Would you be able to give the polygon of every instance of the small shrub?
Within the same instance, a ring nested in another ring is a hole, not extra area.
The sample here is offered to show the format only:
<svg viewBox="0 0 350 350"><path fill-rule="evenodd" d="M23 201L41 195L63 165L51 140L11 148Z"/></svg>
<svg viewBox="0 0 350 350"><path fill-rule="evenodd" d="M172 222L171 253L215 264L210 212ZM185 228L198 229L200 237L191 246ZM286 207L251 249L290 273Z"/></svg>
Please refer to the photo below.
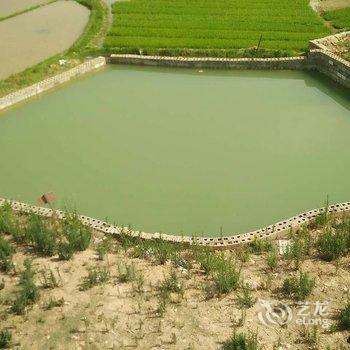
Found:
<svg viewBox="0 0 350 350"><path fill-rule="evenodd" d="M330 219L330 215L328 211L329 209L329 201L328 197L327 197L324 208L322 209L320 213L316 215L316 217L312 220L310 221L309 226L310 229L316 229L324 227L329 223Z"/></svg>
<svg viewBox="0 0 350 350"><path fill-rule="evenodd" d="M98 255L99 260L104 260L105 256L110 252L112 245L112 237L110 236L106 236L97 244L96 251Z"/></svg>
<svg viewBox="0 0 350 350"><path fill-rule="evenodd" d="M296 235L292 235L290 242L290 243L287 248L287 251L285 255L286 258L294 261L294 265L295 269L299 269L301 263L304 259L306 254L306 247L302 238Z"/></svg>
<svg viewBox="0 0 350 350"><path fill-rule="evenodd" d="M344 234L342 230L337 230L333 231L331 228L327 228L321 235L317 243L318 252L322 260L331 261L338 259L343 255L344 255L347 249L347 238Z"/></svg>
<svg viewBox="0 0 350 350"><path fill-rule="evenodd" d="M298 301L303 301L306 297L310 295L315 286L315 280L309 277L307 273L300 272L299 277L292 277L284 279L283 284L282 290L285 295L292 297Z"/></svg>
<svg viewBox="0 0 350 350"><path fill-rule="evenodd" d="M273 245L271 241L260 239L254 238L254 239L249 245L249 250L254 254L261 254L265 252L271 252L273 249Z"/></svg>
<svg viewBox="0 0 350 350"><path fill-rule="evenodd" d="M118 267L118 282L123 283L133 282L134 281L136 276L135 267L133 263L129 265L125 264L124 268L122 268L119 264Z"/></svg>
<svg viewBox="0 0 350 350"><path fill-rule="evenodd" d="M89 269L88 274L87 276L83 278L83 281L80 287L80 290L83 291L87 290L95 286L96 285L103 283L109 280L110 278L110 273L108 268L106 267L99 267L95 268Z"/></svg>
<svg viewBox="0 0 350 350"><path fill-rule="evenodd" d="M175 270L171 270L171 271L168 277L164 279L160 286L160 290L164 291L168 293L178 293L183 294L183 286L179 280L179 279Z"/></svg>
<svg viewBox="0 0 350 350"><path fill-rule="evenodd" d="M339 322L338 324L340 329L343 330L350 330L350 304L349 302L343 310L341 310L339 317Z"/></svg>
<svg viewBox="0 0 350 350"><path fill-rule="evenodd" d="M0 233L7 233L13 235L14 239L20 243L22 242L23 237L23 233L17 216L10 203L6 202L1 206L0 207Z"/></svg>
<svg viewBox="0 0 350 350"><path fill-rule="evenodd" d="M254 304L254 298L253 300L251 289L248 283L243 283L242 287L242 291L241 295L238 296L238 303L240 307L245 308L249 308L253 306Z"/></svg>
<svg viewBox="0 0 350 350"><path fill-rule="evenodd" d="M59 285L59 283L55 275L51 269L49 269L47 270L49 271L45 270L40 271L41 283L42 288L48 289L52 289L58 287Z"/></svg>
<svg viewBox="0 0 350 350"><path fill-rule="evenodd" d="M74 246L72 245L68 242L60 242L58 245L58 251L59 259L62 260L69 260L73 257L75 250Z"/></svg>
<svg viewBox="0 0 350 350"><path fill-rule="evenodd" d="M55 299L51 297L50 298L47 302L43 304L43 309L46 310L51 310L53 308L57 307L61 307L63 306L65 301L63 297L59 299Z"/></svg>
<svg viewBox="0 0 350 350"><path fill-rule="evenodd" d="M11 344L12 336L11 332L8 330L1 330L0 333L0 349L4 349L9 348Z"/></svg>
<svg viewBox="0 0 350 350"><path fill-rule="evenodd" d="M158 287L159 291L158 306L157 310L158 314L163 315L165 311L167 303L169 302L171 293L175 293L183 297L184 290L182 284L179 280L175 270L171 270L169 276L165 278L163 282Z"/></svg>
<svg viewBox="0 0 350 350"><path fill-rule="evenodd" d="M241 274L241 269L237 269L230 258L226 258L222 253L218 258L215 264L215 269L212 273L213 279L217 289L218 294L226 294L238 288Z"/></svg>
<svg viewBox="0 0 350 350"><path fill-rule="evenodd" d="M12 312L20 315L24 313L26 307L35 303L39 298L39 291L33 280L35 274L31 266L31 261L27 258L24 263L25 270L22 272L20 280L21 291L15 300L11 308Z"/></svg>
<svg viewBox="0 0 350 350"><path fill-rule="evenodd" d="M267 255L267 259L266 260L268 268L272 271L273 271L277 268L278 262L278 255L276 251L275 250L273 251Z"/></svg>
<svg viewBox="0 0 350 350"><path fill-rule="evenodd" d="M83 224L79 218L78 214L75 212L67 212L65 218L61 224L62 229L62 233L65 238L74 251L83 251L87 249L91 241L92 233L91 229Z"/></svg>
<svg viewBox="0 0 350 350"><path fill-rule="evenodd" d="M249 335L248 336L242 333L237 334L235 333L229 340L225 341L222 347L222 350L258 350L258 346L257 335L253 334Z"/></svg>
<svg viewBox="0 0 350 350"><path fill-rule="evenodd" d="M29 217L28 224L26 228L26 235L36 251L41 254L48 256L53 256L56 252L57 244L56 240L57 236L54 232L49 226L46 220L41 217L37 214L31 213Z"/></svg>
<svg viewBox="0 0 350 350"><path fill-rule="evenodd" d="M164 265L167 260L171 260L177 251L177 247L173 244L160 239L156 241L156 243L154 247L154 255L157 263Z"/></svg>
<svg viewBox="0 0 350 350"><path fill-rule="evenodd" d="M12 269L13 265L12 260L13 251L13 247L11 245L4 237L0 236L0 270L4 272L7 272Z"/></svg>

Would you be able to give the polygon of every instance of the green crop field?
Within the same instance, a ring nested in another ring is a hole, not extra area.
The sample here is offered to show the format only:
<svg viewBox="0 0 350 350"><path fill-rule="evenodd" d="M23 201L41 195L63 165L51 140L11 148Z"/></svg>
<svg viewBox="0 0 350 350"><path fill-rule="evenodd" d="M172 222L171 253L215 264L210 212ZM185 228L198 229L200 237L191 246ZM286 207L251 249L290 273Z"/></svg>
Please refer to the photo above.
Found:
<svg viewBox="0 0 350 350"><path fill-rule="evenodd" d="M141 48L144 53L185 54L191 53L226 56L237 56L241 50L256 47L261 39L260 47L265 54L277 56L283 54L296 54L306 51L308 40L324 36L330 33L323 21L310 7L307 0L219 0L215 1L203 0L133 0L126 2L118 2L113 5L114 22L105 40L105 48L119 52L139 52Z"/></svg>
<svg viewBox="0 0 350 350"><path fill-rule="evenodd" d="M332 11L327 11L323 13L323 17L328 21L331 21L332 25L336 28L343 29L350 29L350 8L343 8L345 9L341 9Z"/></svg>

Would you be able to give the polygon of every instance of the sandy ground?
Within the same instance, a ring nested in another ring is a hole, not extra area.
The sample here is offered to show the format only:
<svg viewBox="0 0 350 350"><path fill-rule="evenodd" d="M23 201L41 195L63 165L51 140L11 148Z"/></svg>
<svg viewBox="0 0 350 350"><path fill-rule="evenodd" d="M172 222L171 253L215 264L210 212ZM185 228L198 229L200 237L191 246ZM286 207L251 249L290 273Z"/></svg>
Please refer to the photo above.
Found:
<svg viewBox="0 0 350 350"><path fill-rule="evenodd" d="M41 297L38 303L31 308L25 316L17 316L7 313L8 306L5 300L10 300L18 288L18 275L3 275L5 287L0 293L0 304L1 326L12 330L14 348L23 349L197 349L209 350L221 348L223 342L232 335L234 328L239 332L257 332L260 349L268 350L277 349L326 349L329 344L331 350L347 349L346 340L350 333L346 332L332 331L336 316L346 303L350 286L349 256L341 259L338 270L333 264L309 259L302 263L301 269L311 274L316 280L316 288L307 300L310 306L310 313L318 302L327 303L327 309L323 316L328 328L317 327L317 339L315 343L310 342L306 334L311 329L297 323L297 305L292 300L281 297L280 288L284 277L295 274L294 267L283 260L279 261L277 270L268 274L265 255L251 255L249 261L245 263L242 270L245 282L251 286L254 305L246 310L246 316L239 305L238 298L241 292L236 291L222 297L205 300L203 289L208 277L194 265L192 269L175 268L184 289L183 297L173 294L163 316L158 313L159 285L173 268L170 263L158 265L151 259L141 259L133 258L116 245L103 261L98 260L96 252L92 249L76 254L71 261L59 261L55 258L42 258L30 255L33 259L33 266L36 271L36 285L41 286L40 270L53 271L60 285L53 289L40 289ZM285 326L263 324L257 316L264 310L260 299L273 303L285 302L293 311L293 320ZM109 281L84 291L79 290L83 277L87 275L88 267L107 266L112 277ZM138 275L143 276L144 282L141 289L136 289L134 283L122 283L117 280L121 269L133 263ZM42 308L51 297L58 299L64 297L64 305L47 310ZM15 257L17 271L21 270L24 257L29 255L21 248ZM236 251L236 256L242 254Z"/></svg>

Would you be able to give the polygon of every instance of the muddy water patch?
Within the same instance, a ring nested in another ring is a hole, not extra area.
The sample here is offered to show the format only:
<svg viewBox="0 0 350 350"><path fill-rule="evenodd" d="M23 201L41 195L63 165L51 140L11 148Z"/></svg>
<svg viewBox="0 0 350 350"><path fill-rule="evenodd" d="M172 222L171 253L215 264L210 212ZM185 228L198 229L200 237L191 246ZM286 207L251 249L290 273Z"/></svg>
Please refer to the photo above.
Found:
<svg viewBox="0 0 350 350"><path fill-rule="evenodd" d="M49 0L1 0L0 3L0 18L8 16L31 8L40 5L44 4L49 2Z"/></svg>
<svg viewBox="0 0 350 350"><path fill-rule="evenodd" d="M69 48L79 37L82 33L89 19L89 10L83 6L73 1L59 1L48 5L12 18L0 22L0 79L4 79L12 74L17 73Z"/></svg>

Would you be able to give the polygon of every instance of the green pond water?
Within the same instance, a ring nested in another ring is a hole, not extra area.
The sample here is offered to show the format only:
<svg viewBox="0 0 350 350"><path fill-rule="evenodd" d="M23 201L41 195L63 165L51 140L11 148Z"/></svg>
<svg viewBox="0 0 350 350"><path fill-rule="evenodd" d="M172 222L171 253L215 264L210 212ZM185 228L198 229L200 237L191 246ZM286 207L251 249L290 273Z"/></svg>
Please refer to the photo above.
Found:
<svg viewBox="0 0 350 350"><path fill-rule="evenodd" d="M40 194L50 191L55 191L60 207L67 203L76 205L80 213L151 232L159 231L168 233L218 235L222 226L223 235L249 231L322 205L327 195L334 202L350 201L350 93L317 75L300 72L252 72L206 71L115 66L108 68L0 114L0 196L33 203Z"/></svg>

